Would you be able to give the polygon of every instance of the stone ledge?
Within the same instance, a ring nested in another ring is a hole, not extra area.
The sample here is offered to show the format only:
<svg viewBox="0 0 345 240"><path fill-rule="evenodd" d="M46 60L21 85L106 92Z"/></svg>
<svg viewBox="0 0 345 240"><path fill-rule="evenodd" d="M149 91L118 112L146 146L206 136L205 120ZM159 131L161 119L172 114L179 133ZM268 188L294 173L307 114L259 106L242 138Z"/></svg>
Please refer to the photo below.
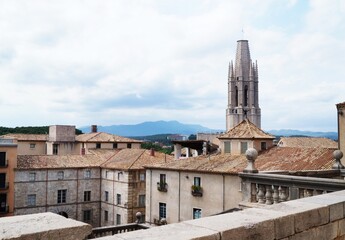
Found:
<svg viewBox="0 0 345 240"><path fill-rule="evenodd" d="M80 239L84 239L91 233L92 229L91 225L80 222L72 219L68 219L62 216L52 213L49 212L45 213L34 214L0 218L0 233L1 239L19 239L23 240L36 239L64 239L69 240Z"/></svg>

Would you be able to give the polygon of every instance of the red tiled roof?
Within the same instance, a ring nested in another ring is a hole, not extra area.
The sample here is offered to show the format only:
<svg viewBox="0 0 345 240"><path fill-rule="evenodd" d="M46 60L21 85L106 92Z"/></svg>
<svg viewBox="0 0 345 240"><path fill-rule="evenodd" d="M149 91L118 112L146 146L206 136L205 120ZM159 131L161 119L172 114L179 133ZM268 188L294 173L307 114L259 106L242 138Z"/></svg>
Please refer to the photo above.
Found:
<svg viewBox="0 0 345 240"><path fill-rule="evenodd" d="M117 142L136 143L141 143L142 141L137 140L123 137L112 134L101 132L97 132L95 133L91 133L81 134L76 136L76 141L83 142Z"/></svg>
<svg viewBox="0 0 345 240"><path fill-rule="evenodd" d="M270 139L274 139L275 137L274 136L263 131L259 128L257 127L247 119L246 119L237 125L224 134L218 137L220 139Z"/></svg>
<svg viewBox="0 0 345 240"><path fill-rule="evenodd" d="M323 148L331 148L335 149L338 148L338 143L332 140L327 138L311 137L282 137L278 143L279 148L280 147L295 147L314 148L318 147Z"/></svg>
<svg viewBox="0 0 345 240"><path fill-rule="evenodd" d="M2 138L6 138L17 139L19 141L47 141L48 137L48 135L46 134L17 134L12 133L8 134L0 136Z"/></svg>

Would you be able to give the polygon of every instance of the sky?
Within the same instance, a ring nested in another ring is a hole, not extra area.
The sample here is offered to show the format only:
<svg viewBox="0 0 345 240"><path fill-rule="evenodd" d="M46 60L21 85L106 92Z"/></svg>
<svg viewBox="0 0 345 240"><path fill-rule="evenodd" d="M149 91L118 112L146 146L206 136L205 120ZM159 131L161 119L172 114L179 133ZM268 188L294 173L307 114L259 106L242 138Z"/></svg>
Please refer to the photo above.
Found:
<svg viewBox="0 0 345 240"><path fill-rule="evenodd" d="M225 129L225 110L227 106L227 87L228 65L235 57L237 39L248 39L252 61L257 60L259 69L259 102L262 114L262 128L266 130L291 129L317 131L337 131L336 103L345 102L345 0L279 0L136 0L61 0L57 1L35 0L0 0L0 126L12 127L19 126L40 126L60 124L75 125L79 127L93 124L105 126L120 124L137 124L145 121L176 120L184 123L197 124L216 129Z"/></svg>

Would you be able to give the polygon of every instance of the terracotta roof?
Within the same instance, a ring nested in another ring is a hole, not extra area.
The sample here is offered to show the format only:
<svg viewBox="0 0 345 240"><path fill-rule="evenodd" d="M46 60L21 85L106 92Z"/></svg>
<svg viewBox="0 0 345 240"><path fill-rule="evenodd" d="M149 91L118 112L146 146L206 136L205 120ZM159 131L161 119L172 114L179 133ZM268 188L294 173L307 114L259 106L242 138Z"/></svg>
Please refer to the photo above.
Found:
<svg viewBox="0 0 345 240"><path fill-rule="evenodd" d="M19 141L47 141L48 137L48 135L46 134L8 134L0 136L2 138L6 138L17 139Z"/></svg>
<svg viewBox="0 0 345 240"><path fill-rule="evenodd" d="M151 156L151 151L143 149L122 149L120 152L112 157L107 161L100 166L104 168L126 169L143 169L143 165L153 165L166 162L172 161L174 157L158 152L154 152L154 156Z"/></svg>
<svg viewBox="0 0 345 240"><path fill-rule="evenodd" d="M17 169L39 169L64 168L95 167L99 167L101 163L105 162L107 160L105 157L101 157L93 154L88 154L86 155L61 155L63 156L55 155L18 155L17 162Z"/></svg>
<svg viewBox="0 0 345 240"><path fill-rule="evenodd" d="M253 138L260 139L272 139L276 138L274 136L263 131L252 123L247 119L246 119L237 125L224 134L218 137L220 139L255 139Z"/></svg>
<svg viewBox="0 0 345 240"><path fill-rule="evenodd" d="M322 148L285 148L275 147L261 153L256 160L255 163L256 168L260 171L294 171L317 170L322 170L331 169L333 164L333 153L334 149ZM219 155L211 155L209 160L209 156L200 156L191 158L176 160L168 163L155 166L147 166L147 168L160 169L203 172L214 173L227 173L234 174L242 171L247 165L247 161L245 155L217 154Z"/></svg>
<svg viewBox="0 0 345 240"><path fill-rule="evenodd" d="M142 141L137 140L123 137L107 133L101 132L97 132L95 133L91 133L81 134L76 136L76 141L83 142L124 142L131 143L135 142L136 143L141 143Z"/></svg>
<svg viewBox="0 0 345 240"><path fill-rule="evenodd" d="M293 147L310 148L314 148L318 147L323 148L331 148L335 149L338 148L338 143L332 140L327 138L307 137L282 137L278 143L279 148L280 147Z"/></svg>

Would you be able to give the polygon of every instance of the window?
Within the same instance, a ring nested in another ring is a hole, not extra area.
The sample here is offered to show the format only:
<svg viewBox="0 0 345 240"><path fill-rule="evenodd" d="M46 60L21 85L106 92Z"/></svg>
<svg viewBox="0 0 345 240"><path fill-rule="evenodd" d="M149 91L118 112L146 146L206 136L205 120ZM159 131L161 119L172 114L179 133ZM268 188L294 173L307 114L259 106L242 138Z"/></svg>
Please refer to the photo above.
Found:
<svg viewBox="0 0 345 240"><path fill-rule="evenodd" d="M107 180L110 176L110 173L111 172L107 171L105 173L105 177Z"/></svg>
<svg viewBox="0 0 345 240"><path fill-rule="evenodd" d="M91 178L91 171L92 170L88 169L84 172L84 178Z"/></svg>
<svg viewBox="0 0 345 240"><path fill-rule="evenodd" d="M107 210L105 210L104 213L104 221L108 221L108 219L109 215Z"/></svg>
<svg viewBox="0 0 345 240"><path fill-rule="evenodd" d="M63 180L64 178L64 172L62 171L58 171L57 176L58 180Z"/></svg>
<svg viewBox="0 0 345 240"><path fill-rule="evenodd" d="M145 207L145 195L139 195L139 207Z"/></svg>
<svg viewBox="0 0 345 240"><path fill-rule="evenodd" d="M58 144L53 144L53 155L58 155Z"/></svg>
<svg viewBox="0 0 345 240"><path fill-rule="evenodd" d="M166 174L160 174L160 183L166 183Z"/></svg>
<svg viewBox="0 0 345 240"><path fill-rule="evenodd" d="M224 153L231 153L231 142L230 141L226 141L225 143L224 141Z"/></svg>
<svg viewBox="0 0 345 240"><path fill-rule="evenodd" d="M261 142L261 150L266 150L267 149L266 142Z"/></svg>
<svg viewBox="0 0 345 240"><path fill-rule="evenodd" d="M159 219L166 218L166 203L159 203Z"/></svg>
<svg viewBox="0 0 345 240"><path fill-rule="evenodd" d="M199 186L200 188L201 184L201 178L199 177L194 177L194 186Z"/></svg>
<svg viewBox="0 0 345 240"><path fill-rule="evenodd" d="M121 177L122 173L123 174L122 170L121 172L118 172L118 176L117 177L119 181Z"/></svg>
<svg viewBox="0 0 345 240"><path fill-rule="evenodd" d="M91 191L84 191L84 201L86 202L87 201L91 201Z"/></svg>
<svg viewBox="0 0 345 240"><path fill-rule="evenodd" d="M0 152L0 167L5 167L7 165L6 160L6 152Z"/></svg>
<svg viewBox="0 0 345 240"><path fill-rule="evenodd" d="M31 172L30 174L29 172L29 181L35 181L36 179L36 173Z"/></svg>
<svg viewBox="0 0 345 240"><path fill-rule="evenodd" d="M193 219L197 219L202 217L201 216L202 210L198 208L193 208Z"/></svg>
<svg viewBox="0 0 345 240"><path fill-rule="evenodd" d="M127 148L131 148L131 146L132 148L131 143L127 143Z"/></svg>
<svg viewBox="0 0 345 240"><path fill-rule="evenodd" d="M27 195L27 205L30 206L36 206L36 194L31 194Z"/></svg>
<svg viewBox="0 0 345 240"><path fill-rule="evenodd" d="M235 90L235 106L238 106L239 102L238 101L239 94L238 93L238 88L236 85Z"/></svg>
<svg viewBox="0 0 345 240"><path fill-rule="evenodd" d="M107 191L105 191L105 201L108 202L109 200L109 192Z"/></svg>
<svg viewBox="0 0 345 240"><path fill-rule="evenodd" d="M96 143L96 148L99 149L101 148L101 143Z"/></svg>
<svg viewBox="0 0 345 240"><path fill-rule="evenodd" d="M113 143L113 149L117 149L118 148L118 144L117 143Z"/></svg>
<svg viewBox="0 0 345 240"><path fill-rule="evenodd" d="M86 222L90 222L91 220L92 214L91 210L84 210L83 213L83 221Z"/></svg>
<svg viewBox="0 0 345 240"><path fill-rule="evenodd" d="M35 143L30 143L30 149L34 149L36 145Z"/></svg>
<svg viewBox="0 0 345 240"><path fill-rule="evenodd" d="M145 181L145 173L140 173L139 178L140 181Z"/></svg>
<svg viewBox="0 0 345 240"><path fill-rule="evenodd" d="M65 189L61 190L58 190L57 203L66 203L66 196L67 190Z"/></svg>
<svg viewBox="0 0 345 240"><path fill-rule="evenodd" d="M119 206L121 203L121 194L117 194L117 198L116 196L117 201L116 201Z"/></svg>
<svg viewBox="0 0 345 240"><path fill-rule="evenodd" d="M0 173L0 189L5 189L9 186L8 185L6 182L6 173Z"/></svg>
<svg viewBox="0 0 345 240"><path fill-rule="evenodd" d="M244 92L244 106L248 106L248 87L246 84Z"/></svg>
<svg viewBox="0 0 345 240"><path fill-rule="evenodd" d="M245 154L245 153L248 148L248 143L246 142L241 142L241 154Z"/></svg>
<svg viewBox="0 0 345 240"><path fill-rule="evenodd" d="M116 224L119 225L121 224L121 215L120 214L116 214Z"/></svg>

